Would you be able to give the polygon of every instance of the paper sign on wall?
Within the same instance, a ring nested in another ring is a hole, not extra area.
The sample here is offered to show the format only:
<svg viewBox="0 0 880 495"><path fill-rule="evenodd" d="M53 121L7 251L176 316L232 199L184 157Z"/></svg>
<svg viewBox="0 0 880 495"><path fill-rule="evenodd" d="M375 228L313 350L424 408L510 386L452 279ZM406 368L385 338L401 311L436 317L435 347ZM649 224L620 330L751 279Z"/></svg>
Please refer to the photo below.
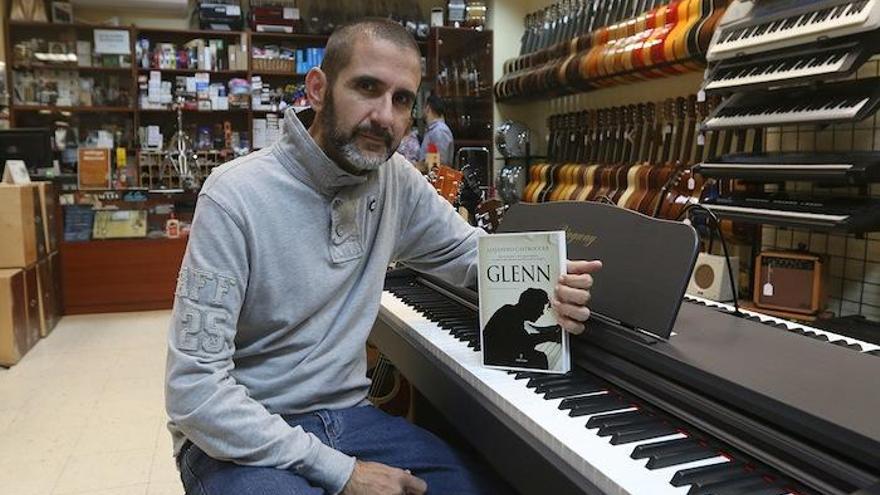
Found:
<svg viewBox="0 0 880 495"><path fill-rule="evenodd" d="M24 161L20 160L6 160L2 181L7 184L27 184L31 182L29 174Z"/></svg>
<svg viewBox="0 0 880 495"><path fill-rule="evenodd" d="M111 161L110 150L105 148L84 148L80 147L78 150L78 181L79 189L108 189L112 186L110 180L111 174Z"/></svg>
<svg viewBox="0 0 880 495"><path fill-rule="evenodd" d="M131 52L129 30L120 30L94 29L94 39L95 53L100 54L108 54L129 55Z"/></svg>

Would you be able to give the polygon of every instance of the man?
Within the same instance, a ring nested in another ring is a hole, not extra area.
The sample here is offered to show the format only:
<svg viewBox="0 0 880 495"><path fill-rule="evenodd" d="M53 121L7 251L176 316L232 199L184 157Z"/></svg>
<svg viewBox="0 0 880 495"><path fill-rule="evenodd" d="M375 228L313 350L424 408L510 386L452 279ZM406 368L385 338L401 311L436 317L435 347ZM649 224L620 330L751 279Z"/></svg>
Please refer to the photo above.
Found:
<svg viewBox="0 0 880 495"><path fill-rule="evenodd" d="M418 131L414 124L411 128L410 132L403 137L400 144L397 149L397 153L401 154L402 156L415 165L419 162L420 154L420 145L418 137Z"/></svg>
<svg viewBox="0 0 880 495"><path fill-rule="evenodd" d="M424 112L427 126L426 132L421 144L419 159L422 164L424 163L429 144L434 144L439 152L439 163L452 166L454 159L454 146L452 133L445 121L445 105L442 99L433 94L426 99ZM424 164L419 167L424 169Z"/></svg>
<svg viewBox="0 0 880 495"><path fill-rule="evenodd" d="M546 292L538 288L528 288L520 294L517 303L504 305L495 312L485 326L483 347L485 355L484 362L489 365L544 369L548 368L547 354L534 349L538 345L545 342L561 342L560 329L559 325L539 327L532 324L543 315L550 301ZM532 334L526 331L525 324L529 326L538 333Z"/></svg>
<svg viewBox="0 0 880 495"><path fill-rule="evenodd" d="M367 402L365 342L378 312L386 268L393 259L462 286L476 281L476 241L478 236L401 156L393 153L410 124L410 113L420 81L419 50L408 33L394 22L376 19L339 28L328 41L322 66L306 74L306 90L315 115L307 130L291 110L286 113L282 138L273 145L215 169L202 189L178 283L169 337L166 385L166 407L181 476L188 493L209 495L244 494L364 494L493 493L490 480L439 439L401 419L386 415ZM572 262L554 305L568 331L582 332L594 263Z"/></svg>

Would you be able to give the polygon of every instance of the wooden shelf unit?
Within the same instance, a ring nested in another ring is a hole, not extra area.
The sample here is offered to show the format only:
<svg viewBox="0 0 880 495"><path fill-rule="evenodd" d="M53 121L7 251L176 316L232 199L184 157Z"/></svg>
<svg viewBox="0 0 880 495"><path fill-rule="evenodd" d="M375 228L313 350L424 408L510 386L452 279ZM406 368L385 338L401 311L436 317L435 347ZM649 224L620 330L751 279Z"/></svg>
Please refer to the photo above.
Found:
<svg viewBox="0 0 880 495"><path fill-rule="evenodd" d="M157 70L168 75L185 75L206 72L219 79L259 76L275 80L289 76L291 81L303 81L304 74L254 70L252 58L254 42L266 44L285 42L295 46L312 47L325 45L330 35L211 31L205 30L174 30L128 26L123 27L85 24L59 24L10 21L5 19L5 28L7 81L12 85L14 81L13 72L21 70L45 69L126 75L130 76L130 93L135 103L132 107L108 107L25 105L10 102L10 123L14 128L17 119L35 114L69 113L88 115L91 119L103 113L133 118L134 133L143 121L168 121L175 115L172 110L137 109L138 75ZM60 243L61 275L64 298L64 314L76 314L115 311L133 311L171 308L178 270L188 241L183 237L179 239L146 239L100 240ZM129 30L131 68L60 66L37 66L33 64L14 63L13 47L16 39L39 37L58 40L57 33L75 33L79 39L91 39L90 30L97 29ZM197 38L222 38L231 42L240 40L248 46L248 71L208 71L188 69L141 69L135 57L135 42L142 35L155 41L180 43ZM253 120L277 111L232 109L225 111L187 111L185 119L198 115L208 118L226 116L239 122L243 119L253 140ZM429 60L437 54L433 30L431 41L418 41L419 47ZM151 174L153 169L143 169L139 163L141 151L137 145L131 151L137 172ZM461 140L457 146L484 145L491 147L491 135L485 140ZM443 36L457 36L445 32Z"/></svg>

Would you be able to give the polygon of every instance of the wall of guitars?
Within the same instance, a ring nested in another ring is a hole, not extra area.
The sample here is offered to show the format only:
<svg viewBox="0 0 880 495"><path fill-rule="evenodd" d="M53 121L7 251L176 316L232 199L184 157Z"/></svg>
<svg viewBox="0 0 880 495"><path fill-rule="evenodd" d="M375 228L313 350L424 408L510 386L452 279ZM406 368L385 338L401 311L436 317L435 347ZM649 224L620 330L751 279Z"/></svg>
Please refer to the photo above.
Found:
<svg viewBox="0 0 880 495"><path fill-rule="evenodd" d="M617 48L592 48L594 57L604 54L609 76L624 57L643 47L631 32L633 22L664 7L648 2L617 2L588 32L570 38L571 27L552 33L552 20L585 7L576 1L529 6L520 39L532 45L495 62L504 74L496 84L497 120L518 119L531 127L533 160L521 201L584 200L608 201L646 213L668 218L681 218L686 203L700 203L717 215L740 260L740 296L751 300L757 269L751 268L757 254L763 251L798 251L812 253L823 261L822 308L800 318L861 316L880 322L880 164L880 132L875 115L880 77L880 60L874 57L873 40L880 25L880 9L869 2L816 2L806 9L787 10L781 1L704 3L696 0L676 3L704 6L696 23L667 16L663 28L651 27L641 40L650 40L667 33L695 32L695 25L714 23L705 44L687 62L705 70L647 75L631 72L592 80L582 72L572 73L581 83L571 84L559 61L578 53L584 69L593 42L618 38ZM706 248L717 253L721 246L707 240ZM569 51L579 41L577 52Z"/></svg>

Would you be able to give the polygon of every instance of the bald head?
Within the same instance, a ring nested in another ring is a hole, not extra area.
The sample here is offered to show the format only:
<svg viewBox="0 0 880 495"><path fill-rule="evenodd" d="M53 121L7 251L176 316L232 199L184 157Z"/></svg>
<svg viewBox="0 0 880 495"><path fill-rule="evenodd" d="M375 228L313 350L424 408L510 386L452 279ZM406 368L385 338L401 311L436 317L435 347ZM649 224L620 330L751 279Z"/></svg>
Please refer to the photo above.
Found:
<svg viewBox="0 0 880 495"><path fill-rule="evenodd" d="M326 75L329 85L333 86L337 76L350 63L355 44L368 37L389 42L399 48L403 52L410 51L416 58L420 58L421 53L413 37L400 24L384 18L366 18L337 28L330 37L326 46L321 68Z"/></svg>

